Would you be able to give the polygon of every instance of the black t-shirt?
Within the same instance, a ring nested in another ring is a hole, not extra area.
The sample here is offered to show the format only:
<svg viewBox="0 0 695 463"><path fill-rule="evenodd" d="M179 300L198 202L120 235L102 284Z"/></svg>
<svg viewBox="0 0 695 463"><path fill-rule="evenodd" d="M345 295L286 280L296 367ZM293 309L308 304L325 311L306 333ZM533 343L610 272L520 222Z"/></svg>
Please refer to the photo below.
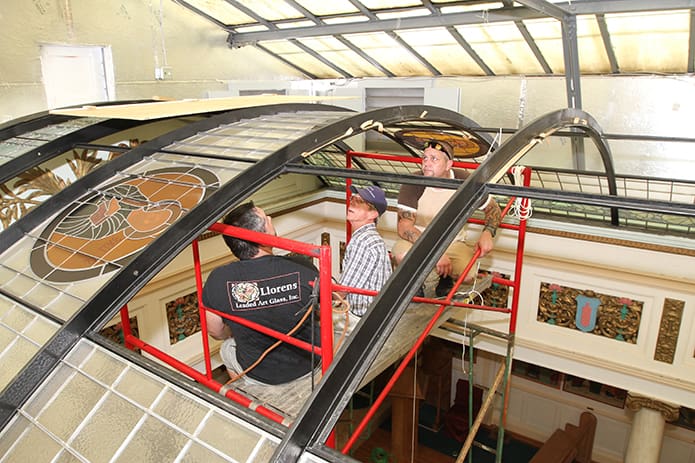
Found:
<svg viewBox="0 0 695 463"><path fill-rule="evenodd" d="M318 276L318 271L307 259L269 255L253 259L237 261L213 270L204 285L202 298L204 305L222 312L241 317L286 334L295 327L312 304L312 287L308 284ZM311 371L311 353L286 343L282 343L276 347L255 367L247 375L256 380L269 384L286 383ZM255 362L277 339L231 321L223 319L230 326L237 345L237 360L242 367L246 368ZM319 311L316 306L313 312L292 336L320 346ZM314 356L316 366L320 359ZM314 322L312 331L312 317Z"/></svg>

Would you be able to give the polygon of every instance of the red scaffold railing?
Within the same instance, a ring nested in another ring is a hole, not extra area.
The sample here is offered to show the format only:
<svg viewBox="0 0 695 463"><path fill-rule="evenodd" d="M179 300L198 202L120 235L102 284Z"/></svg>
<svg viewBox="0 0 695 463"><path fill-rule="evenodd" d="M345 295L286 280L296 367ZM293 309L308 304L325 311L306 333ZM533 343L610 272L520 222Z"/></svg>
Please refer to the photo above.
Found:
<svg viewBox="0 0 695 463"><path fill-rule="evenodd" d="M391 378L375 400L341 450L342 454L347 454L360 437L371 420L426 338L447 306L458 306L474 309L510 313L509 330L510 335L515 334L519 297L519 289L521 278L526 229L526 220L520 220L518 225L512 224L500 224L500 228L510 229L518 231L514 279L510 280L497 277L492 278L493 283L504 285L513 289L511 308L501 308L463 303L452 301L457 289L476 261L480 256L480 249L476 249L475 253L447 296L443 300L414 297L413 301L440 305L411 348L399 364ZM352 157L363 157L372 159L393 160L414 163L421 163L422 159L418 158L349 151L347 155L346 164L348 168L352 167ZM480 164L454 161L454 167L473 169L477 168ZM502 220L507 215L517 198L511 197L501 213ZM524 167L522 173L524 186L530 186L530 168ZM350 178L346 183L346 193L348 201L352 192ZM505 394L503 420L505 419L508 402L508 389ZM521 198L523 208L528 206L528 198ZM482 224L482 220L471 218L468 222ZM347 235L349 238L351 230L348 222L347 227ZM365 294L375 294L373 291ZM509 385L507 381L507 390Z"/></svg>
<svg viewBox="0 0 695 463"><path fill-rule="evenodd" d="M332 261L330 245L314 245L218 223L208 227L212 231L245 239L263 245L281 249L318 259L319 263L319 301L320 332L321 347L315 346L262 325L206 307L202 304L202 295L203 283L198 240L192 241L192 246L205 367L204 374L159 349L134 336L130 326L127 305L121 309L121 322L123 329L125 346L131 349L138 348L185 374L216 392L220 392L230 399L250 409L254 404L253 400L212 379L212 370L210 350L205 312L209 311L218 315L305 350L312 351L321 357L322 372L326 371L333 359L332 305L331 269ZM254 411L278 423L287 424L285 417L263 406L255 406Z"/></svg>
<svg viewBox="0 0 695 463"><path fill-rule="evenodd" d="M333 338L332 291L348 292L374 296L378 292L332 283L331 245L314 245L217 223L210 226L209 230L318 259L319 275L319 306L321 347L315 346L264 326L204 306L201 299L203 283L198 239L192 242L192 247L203 347L205 369L202 373L159 349L146 343L133 335L130 326L127 305L121 311L121 319L126 347L140 349L176 369L209 388L244 406L252 408L261 415L282 424L287 424L287 418L268 408L255 405L254 401L213 379L205 311L211 312L308 351L312 351L321 357L323 373L327 370L333 359ZM512 288L512 307L497 307L453 301L457 289L480 256L478 249L448 295L442 299L414 297L413 302L426 303L438 306L432 317L396 369L393 375L340 451L348 453L429 334L448 305L478 310L510 314L509 333L513 335L516 330L516 325L526 228L526 220L519 220L519 224L503 223L498 227L518 232L514 275L513 279L507 279L495 274L492 279L493 283ZM422 163L420 158L349 151L347 155L347 166L352 167L352 157L358 157L414 163ZM455 167L474 169L480 165L476 163L454 161ZM525 167L522 172L524 186L529 186L531 170ZM502 210L502 219L508 214L516 199L512 197ZM346 198L349 205L352 181L346 177ZM483 220L471 218L469 223L484 224ZM346 239L352 234L348 221ZM335 439L332 433L327 444L332 445ZM522 205L528 205L528 199L522 198ZM507 406L507 394L505 394L504 411Z"/></svg>

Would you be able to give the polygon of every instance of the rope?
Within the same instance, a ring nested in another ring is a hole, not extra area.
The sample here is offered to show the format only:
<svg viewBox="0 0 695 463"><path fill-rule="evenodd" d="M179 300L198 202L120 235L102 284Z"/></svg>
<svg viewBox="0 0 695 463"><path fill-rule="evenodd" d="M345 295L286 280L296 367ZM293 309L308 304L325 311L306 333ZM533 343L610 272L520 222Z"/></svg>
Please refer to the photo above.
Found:
<svg viewBox="0 0 695 463"><path fill-rule="evenodd" d="M511 209L511 214L522 220L527 220L531 218L532 214L532 209L530 199L526 198L519 198L517 197ZM513 166L511 170L514 180L514 185L523 185L523 179L522 174L525 169L525 166Z"/></svg>
<svg viewBox="0 0 695 463"><path fill-rule="evenodd" d="M333 296L337 301L333 301L333 312L339 314L345 314L345 321L342 332L338 340L334 346L334 353L338 350L345 338L348 330L350 305L346 298L345 298L340 294L334 291Z"/></svg>

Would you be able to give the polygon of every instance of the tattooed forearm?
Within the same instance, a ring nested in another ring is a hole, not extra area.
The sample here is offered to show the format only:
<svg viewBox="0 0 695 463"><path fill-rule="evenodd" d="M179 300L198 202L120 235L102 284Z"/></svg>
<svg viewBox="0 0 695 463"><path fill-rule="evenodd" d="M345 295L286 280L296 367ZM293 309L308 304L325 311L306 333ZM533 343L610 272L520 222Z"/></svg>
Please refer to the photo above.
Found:
<svg viewBox="0 0 695 463"><path fill-rule="evenodd" d="M412 230L409 230L405 232L404 231L403 238L406 240L413 243L417 240L420 235L420 232L416 229Z"/></svg>
<svg viewBox="0 0 695 463"><path fill-rule="evenodd" d="M414 212L410 211L403 210L399 210L398 213L398 217L399 221L402 220L409 220L413 222L414 223L415 222L415 218L416 216Z"/></svg>
<svg viewBox="0 0 695 463"><path fill-rule="evenodd" d="M492 197L484 211L485 217L485 228L489 229L494 236L497 228L501 222L501 210L498 204Z"/></svg>
<svg viewBox="0 0 695 463"><path fill-rule="evenodd" d="M415 212L403 210L398 210L398 223L397 225L399 237L413 243L418 239L421 233L415 226L416 214Z"/></svg>

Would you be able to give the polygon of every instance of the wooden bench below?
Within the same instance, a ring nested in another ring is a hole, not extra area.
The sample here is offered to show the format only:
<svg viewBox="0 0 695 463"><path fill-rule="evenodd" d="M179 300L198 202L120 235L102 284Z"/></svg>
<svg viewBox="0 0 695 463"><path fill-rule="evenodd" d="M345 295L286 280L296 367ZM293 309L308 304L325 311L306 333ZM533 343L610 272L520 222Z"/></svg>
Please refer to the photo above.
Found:
<svg viewBox="0 0 695 463"><path fill-rule="evenodd" d="M584 412L580 415L579 426L568 423L565 425L565 429L557 429L538 451L530 461L530 463L571 463L576 461L578 463L591 463L591 459L596 427L597 421L595 416L589 412Z"/></svg>

